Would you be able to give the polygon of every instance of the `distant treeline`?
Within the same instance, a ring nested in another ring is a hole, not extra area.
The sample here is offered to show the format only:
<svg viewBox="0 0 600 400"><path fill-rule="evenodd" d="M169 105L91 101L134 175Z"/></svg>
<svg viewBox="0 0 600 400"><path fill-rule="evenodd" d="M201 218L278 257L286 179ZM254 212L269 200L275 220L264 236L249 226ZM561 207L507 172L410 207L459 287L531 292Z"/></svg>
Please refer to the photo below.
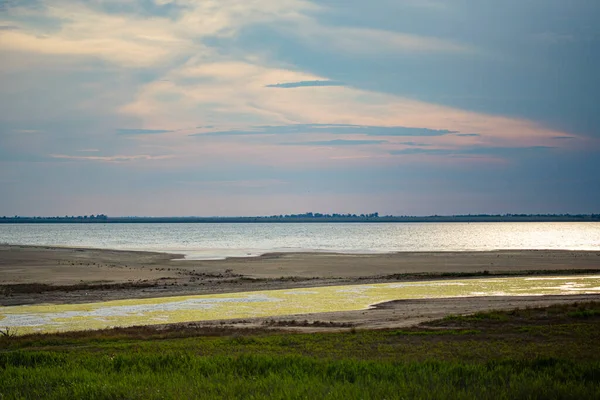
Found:
<svg viewBox="0 0 600 400"><path fill-rule="evenodd" d="M486 214L442 216L437 215L429 216L394 216L390 215L380 216L378 212L367 214L326 214L309 212L302 214L279 215L247 217L110 217L104 214L80 216L32 217L20 216L0 217L0 223L290 223L331 222L460 222L567 222L590 221L600 221L600 214L512 214L494 215Z"/></svg>

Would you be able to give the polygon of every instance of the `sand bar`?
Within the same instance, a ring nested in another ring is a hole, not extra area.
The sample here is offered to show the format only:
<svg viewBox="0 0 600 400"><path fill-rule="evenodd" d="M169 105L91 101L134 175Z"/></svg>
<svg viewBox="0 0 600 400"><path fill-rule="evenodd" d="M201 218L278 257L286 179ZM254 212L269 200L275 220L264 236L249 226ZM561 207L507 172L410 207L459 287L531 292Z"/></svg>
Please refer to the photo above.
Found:
<svg viewBox="0 0 600 400"><path fill-rule="evenodd" d="M447 279L475 279L485 273L490 277L538 274L547 275L600 274L600 251L557 251L551 250L472 252L416 252L357 255L353 254L297 253L267 254L259 257L218 260L182 260L180 255L162 253L27 246L0 245L0 306L47 304L81 304L105 301L260 291L282 289ZM541 298L554 302L584 301L598 299L598 294L555 296L518 297L502 296L488 300L466 301L457 298L446 303L433 299L404 300L386 308L375 308L371 310L299 314L289 318L285 314L275 317L280 327L288 321L329 321L333 330L337 324L352 324L364 327L402 326L448 312L459 313L475 310L540 304ZM239 326L254 325L266 321L262 317L226 322ZM291 324L293 329L308 329Z"/></svg>
<svg viewBox="0 0 600 400"><path fill-rule="evenodd" d="M554 271L558 274L573 271L600 272L600 251L540 251L448 252L375 254L362 255L319 253L291 253L269 254L258 257L217 260L182 260L180 255L161 253L23 246L0 245L0 305L48 303L75 303L137 298L239 292L262 290L370 283L383 283L392 281L466 277L470 274L480 274L485 271L492 275L502 273L517 274L529 271Z"/></svg>

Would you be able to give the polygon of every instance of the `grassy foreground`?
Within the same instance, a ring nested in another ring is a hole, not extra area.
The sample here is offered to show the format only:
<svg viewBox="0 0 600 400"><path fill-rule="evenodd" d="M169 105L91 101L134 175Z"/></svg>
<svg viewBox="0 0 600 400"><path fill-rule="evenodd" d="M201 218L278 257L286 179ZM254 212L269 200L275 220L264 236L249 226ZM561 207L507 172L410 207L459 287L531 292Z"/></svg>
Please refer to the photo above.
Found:
<svg viewBox="0 0 600 400"><path fill-rule="evenodd" d="M0 399L43 398L68 399L273 398L389 399L412 398L584 399L600 398L600 302L567 306L474 314L470 316L454 316L414 329L305 334L259 331L203 330L175 327L160 331L144 327L69 334L4 337L0 340Z"/></svg>

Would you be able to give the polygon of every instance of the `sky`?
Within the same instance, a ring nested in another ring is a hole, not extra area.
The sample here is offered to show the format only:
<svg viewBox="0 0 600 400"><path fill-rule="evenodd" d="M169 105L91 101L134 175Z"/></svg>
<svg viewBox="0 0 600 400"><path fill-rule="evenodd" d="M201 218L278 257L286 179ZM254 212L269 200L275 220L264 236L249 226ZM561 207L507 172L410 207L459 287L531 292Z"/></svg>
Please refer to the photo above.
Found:
<svg viewBox="0 0 600 400"><path fill-rule="evenodd" d="M370 213L401 215L440 215L490 213L600 213L600 53L600 3L596 0L171 0L0 0L0 215L14 215L205 216L266 215L309 212Z"/></svg>

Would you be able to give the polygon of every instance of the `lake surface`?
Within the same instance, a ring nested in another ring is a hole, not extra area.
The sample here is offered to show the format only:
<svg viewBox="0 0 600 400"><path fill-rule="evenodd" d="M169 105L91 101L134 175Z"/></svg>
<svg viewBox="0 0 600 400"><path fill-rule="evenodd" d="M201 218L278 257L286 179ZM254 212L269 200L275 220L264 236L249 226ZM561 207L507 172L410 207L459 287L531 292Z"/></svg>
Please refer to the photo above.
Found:
<svg viewBox="0 0 600 400"><path fill-rule="evenodd" d="M353 253L419 251L478 251L508 249L600 250L600 222L522 222L490 223L478 222L474 223L289 223L279 224L257 223L248 224L230 223L208 224L203 223L119 224L0 224L0 243L98 248L105 249L138 250L180 253L195 259L215 259L227 257L255 256L269 252L318 251Z"/></svg>
<svg viewBox="0 0 600 400"><path fill-rule="evenodd" d="M38 305L0 307L0 326L16 328L18 334L38 332L70 331L107 328L117 326L128 326L257 317L340 311L364 310L373 304L401 299L447 298L454 297L550 295L586 294L600 294L600 275L585 276L494 278L391 283L377 284L321 287L207 295L166 297L162 298L124 300L84 304Z"/></svg>

